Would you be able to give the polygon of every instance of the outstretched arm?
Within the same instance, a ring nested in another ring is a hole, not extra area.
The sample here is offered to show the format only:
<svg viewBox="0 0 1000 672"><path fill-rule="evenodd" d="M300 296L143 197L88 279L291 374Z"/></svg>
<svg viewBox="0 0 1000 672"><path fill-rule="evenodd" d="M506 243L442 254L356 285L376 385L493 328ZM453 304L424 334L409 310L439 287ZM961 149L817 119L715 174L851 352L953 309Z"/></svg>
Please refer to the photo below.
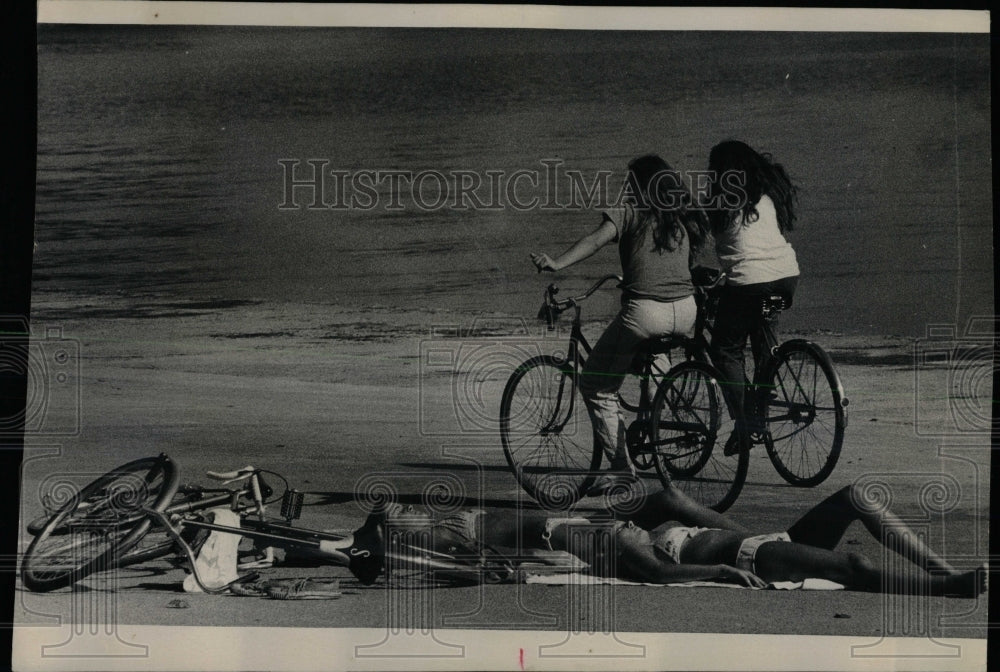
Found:
<svg viewBox="0 0 1000 672"><path fill-rule="evenodd" d="M539 271L557 271L590 257L602 247L613 241L617 235L617 230L615 226L609 219L605 218L599 227L574 243L570 248L554 259L543 253L531 253L531 259Z"/></svg>
<svg viewBox="0 0 1000 672"><path fill-rule="evenodd" d="M698 564L675 564L656 555L648 545L632 544L620 535L617 540L620 545L617 572L619 578L656 583L672 583L702 580L731 582L750 587L764 587L767 582L751 572L723 564L702 565Z"/></svg>

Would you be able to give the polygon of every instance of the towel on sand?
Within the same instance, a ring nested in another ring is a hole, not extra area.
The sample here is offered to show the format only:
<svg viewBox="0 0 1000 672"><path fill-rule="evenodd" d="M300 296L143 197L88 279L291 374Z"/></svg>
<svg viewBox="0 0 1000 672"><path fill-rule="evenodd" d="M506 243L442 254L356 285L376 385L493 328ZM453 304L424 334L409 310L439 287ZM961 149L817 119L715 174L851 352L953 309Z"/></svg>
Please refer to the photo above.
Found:
<svg viewBox="0 0 1000 672"><path fill-rule="evenodd" d="M666 586L675 587L712 587L735 588L750 588L739 584L708 581L695 581L665 584L634 582L612 577L603 577L577 573L567 574L530 574L526 577L525 582L531 584L564 585L621 585L662 587ZM844 585L832 581L816 578L808 578L799 582L787 581L770 583L762 589L781 590L844 590Z"/></svg>

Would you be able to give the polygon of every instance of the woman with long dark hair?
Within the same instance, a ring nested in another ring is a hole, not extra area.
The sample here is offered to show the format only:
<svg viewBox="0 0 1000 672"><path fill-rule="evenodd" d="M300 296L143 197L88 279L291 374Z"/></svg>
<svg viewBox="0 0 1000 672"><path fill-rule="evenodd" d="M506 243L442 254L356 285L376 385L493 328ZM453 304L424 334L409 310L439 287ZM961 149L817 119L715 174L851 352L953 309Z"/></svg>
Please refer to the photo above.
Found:
<svg viewBox="0 0 1000 672"><path fill-rule="evenodd" d="M584 366L580 386L594 429L594 440L610 458L612 474L599 479L589 494L600 494L633 468L618 437L620 422L617 394L639 345L652 337L673 333L691 335L697 314L690 271L691 256L705 241L707 225L701 212L693 208L690 196L678 172L659 156L645 155L630 162L625 200L621 207L603 212L600 226L554 259L543 253L535 253L530 256L539 271L558 271L589 257L611 242L617 242L623 274L621 311L601 336Z"/></svg>
<svg viewBox="0 0 1000 672"><path fill-rule="evenodd" d="M723 390L738 426L724 449L730 455L748 444L749 433L758 429L753 417L748 417L744 396L749 384L745 376L744 349L749 335L754 355L758 362L764 341L761 302L766 296L783 296L786 307L791 306L799 275L795 252L783 235L794 228L796 190L782 165L775 162L769 154L759 153L743 142L730 140L712 147L709 159L709 170L712 176L709 205L709 219L716 244L716 253L728 277L720 298L713 334L713 360L723 377Z"/></svg>

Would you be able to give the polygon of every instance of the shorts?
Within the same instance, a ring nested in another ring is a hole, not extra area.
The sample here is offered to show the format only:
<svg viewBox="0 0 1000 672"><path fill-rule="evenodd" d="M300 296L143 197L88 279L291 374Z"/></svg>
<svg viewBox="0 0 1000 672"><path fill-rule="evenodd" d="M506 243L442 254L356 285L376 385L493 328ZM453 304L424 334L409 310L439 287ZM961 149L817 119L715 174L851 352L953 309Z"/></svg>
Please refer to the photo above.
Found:
<svg viewBox="0 0 1000 672"><path fill-rule="evenodd" d="M773 541L786 542L791 542L788 532L779 532L777 533L763 534L747 538L742 542L738 550L736 562L736 567L756 574L755 561L756 554L760 546L764 543Z"/></svg>
<svg viewBox="0 0 1000 672"><path fill-rule="evenodd" d="M393 534L409 537L409 544L426 545L432 543L430 535L434 535L437 542L447 547L462 545L477 549L481 546L480 526L479 520L486 512L480 509L472 509L458 512L434 521L430 515L411 506L393 505L388 511L386 524Z"/></svg>
<svg viewBox="0 0 1000 672"><path fill-rule="evenodd" d="M464 542L472 546L477 546L481 544L480 537L479 518L487 513L481 509L473 509L453 514L434 522L434 529L443 529L455 535Z"/></svg>

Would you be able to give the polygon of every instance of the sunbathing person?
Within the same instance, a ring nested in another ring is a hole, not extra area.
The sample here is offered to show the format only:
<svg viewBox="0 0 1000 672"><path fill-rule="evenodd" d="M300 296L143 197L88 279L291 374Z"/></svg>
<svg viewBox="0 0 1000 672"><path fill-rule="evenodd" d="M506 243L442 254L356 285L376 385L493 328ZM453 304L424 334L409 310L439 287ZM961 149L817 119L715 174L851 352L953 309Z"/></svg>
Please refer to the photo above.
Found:
<svg viewBox="0 0 1000 672"><path fill-rule="evenodd" d="M498 550L523 557L537 551L567 552L580 559L593 573L636 581L662 583L707 580L734 582L757 588L772 582L819 578L839 583L852 590L976 597L987 590L986 564L975 570L959 571L925 545L896 515L866 503L860 488L847 486L813 507L785 532L755 535L726 516L698 504L674 487L640 498L625 507L632 512L626 515L610 510L597 515L560 517L542 512L504 512L464 511L433 522L427 514L397 505L372 514L340 551L332 551L362 582L371 583L381 574L386 558L393 562L418 555L445 568L448 558ZM859 553L834 551L849 525L859 520L879 542L912 563L913 567L881 567Z"/></svg>

